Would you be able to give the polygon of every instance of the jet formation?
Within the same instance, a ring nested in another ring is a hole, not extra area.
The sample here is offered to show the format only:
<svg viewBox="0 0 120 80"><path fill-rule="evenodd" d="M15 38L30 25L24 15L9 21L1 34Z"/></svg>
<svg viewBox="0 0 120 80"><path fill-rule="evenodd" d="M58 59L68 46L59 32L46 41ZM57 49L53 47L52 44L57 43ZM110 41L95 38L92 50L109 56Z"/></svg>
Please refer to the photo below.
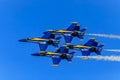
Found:
<svg viewBox="0 0 120 80"><path fill-rule="evenodd" d="M81 29L80 26L81 25L77 22L72 22L72 23L67 29L55 30L50 30L43 32L43 36L41 37L37 37L22 39L18 41L23 42L28 42L38 44L40 48L40 51L37 53L31 55L34 56L44 56L52 58L53 64L53 66L58 66L62 59L63 60L67 60L68 62L72 62L72 58L74 58L74 53L75 55L76 51L81 51L82 56L90 56L92 52L93 53L96 53L96 55L100 56L104 45L105 44L99 44L98 46L98 40L94 38L89 39L88 42L87 42L83 45L77 45L69 44L72 42L73 38L77 38L81 40L84 39L85 32L87 29L86 27ZM56 50L55 52L49 52L45 50L51 45L53 46L57 49ZM59 40L63 37L64 37L65 43L64 45L60 46L58 45L62 42ZM73 51L70 51L71 50Z"/></svg>

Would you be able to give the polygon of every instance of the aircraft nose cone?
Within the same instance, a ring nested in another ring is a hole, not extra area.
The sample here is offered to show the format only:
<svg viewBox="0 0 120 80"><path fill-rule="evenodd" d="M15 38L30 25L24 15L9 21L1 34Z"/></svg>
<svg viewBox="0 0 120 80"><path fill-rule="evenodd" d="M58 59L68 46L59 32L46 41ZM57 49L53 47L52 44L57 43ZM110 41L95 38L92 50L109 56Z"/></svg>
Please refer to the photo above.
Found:
<svg viewBox="0 0 120 80"><path fill-rule="evenodd" d="M27 42L27 40L25 39L22 39L17 41L21 42Z"/></svg>
<svg viewBox="0 0 120 80"><path fill-rule="evenodd" d="M41 56L37 53L35 54L30 54L33 56Z"/></svg>

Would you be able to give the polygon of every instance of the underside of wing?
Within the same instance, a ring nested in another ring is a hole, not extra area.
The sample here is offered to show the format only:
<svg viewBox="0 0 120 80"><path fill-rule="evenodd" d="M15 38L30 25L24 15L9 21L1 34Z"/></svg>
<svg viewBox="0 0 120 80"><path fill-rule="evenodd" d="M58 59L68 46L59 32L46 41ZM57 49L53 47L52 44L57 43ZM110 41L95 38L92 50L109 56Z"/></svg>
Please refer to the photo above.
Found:
<svg viewBox="0 0 120 80"><path fill-rule="evenodd" d="M62 59L58 56L54 56L52 57L53 65L54 66L58 66L61 60Z"/></svg>
<svg viewBox="0 0 120 80"><path fill-rule="evenodd" d="M65 41L67 44L71 43L71 42L73 38L73 36L64 36Z"/></svg>
<svg viewBox="0 0 120 80"><path fill-rule="evenodd" d="M81 49L82 55L85 56L89 56L90 54L90 53L89 49Z"/></svg>
<svg viewBox="0 0 120 80"><path fill-rule="evenodd" d="M48 45L49 44L39 44L40 49L41 51L45 51L47 49Z"/></svg>

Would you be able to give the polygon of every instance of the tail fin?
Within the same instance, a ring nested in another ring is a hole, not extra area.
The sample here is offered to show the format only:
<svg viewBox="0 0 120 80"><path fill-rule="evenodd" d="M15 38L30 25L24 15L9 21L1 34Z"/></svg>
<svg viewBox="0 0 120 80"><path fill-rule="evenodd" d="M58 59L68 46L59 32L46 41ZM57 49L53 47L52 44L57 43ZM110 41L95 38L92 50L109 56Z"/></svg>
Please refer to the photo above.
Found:
<svg viewBox="0 0 120 80"><path fill-rule="evenodd" d="M67 47L63 46L61 47L55 52L60 53L68 53L69 51Z"/></svg>
<svg viewBox="0 0 120 80"><path fill-rule="evenodd" d="M99 55L101 55L101 52L103 48L101 48L105 45L103 44L102 44L98 46L96 50L96 54Z"/></svg>
<svg viewBox="0 0 120 80"><path fill-rule="evenodd" d="M72 31L79 31L80 29L80 24L79 26L78 22L72 22L72 23L67 29L67 30Z"/></svg>
<svg viewBox="0 0 120 80"><path fill-rule="evenodd" d="M45 34L41 37L43 38L48 39L52 38L50 39L55 39L55 34L52 34L52 32L49 32L47 31L43 33Z"/></svg>
<svg viewBox="0 0 120 80"><path fill-rule="evenodd" d="M98 41L96 39L92 38L88 41L88 42L83 45L86 46L91 46L89 47L93 46L97 47L98 43Z"/></svg>

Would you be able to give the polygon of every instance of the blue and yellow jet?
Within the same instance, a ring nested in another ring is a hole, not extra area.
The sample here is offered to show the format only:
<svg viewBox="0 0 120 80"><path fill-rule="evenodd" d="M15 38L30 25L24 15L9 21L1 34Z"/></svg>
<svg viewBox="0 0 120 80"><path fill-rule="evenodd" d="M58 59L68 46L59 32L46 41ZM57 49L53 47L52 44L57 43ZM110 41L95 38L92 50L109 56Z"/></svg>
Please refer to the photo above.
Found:
<svg viewBox="0 0 120 80"><path fill-rule="evenodd" d="M44 35L42 37L30 38L18 40L21 42L30 42L39 44L39 46L41 51L45 51L47 49L48 45L52 45L57 48L58 48L58 45L60 41L59 39L62 37L59 37L55 38L55 34L54 34L50 32L44 32Z"/></svg>
<svg viewBox="0 0 120 80"><path fill-rule="evenodd" d="M72 22L72 24L65 30L47 30L50 32L55 33L53 34L63 35L66 43L67 44L71 43L71 42L73 38L74 37L78 37L79 39L83 39L83 37L87 28L80 29L80 24L79 24L76 22Z"/></svg>
<svg viewBox="0 0 120 80"><path fill-rule="evenodd" d="M91 53L94 52L98 55L101 55L101 52L103 48L101 47L105 46L103 44L99 45L98 46L98 41L96 39L92 38L88 41L88 42L83 45L68 45L67 47L70 49L80 50L81 51L83 56L90 56Z"/></svg>
<svg viewBox="0 0 120 80"><path fill-rule="evenodd" d="M32 54L32 56L46 56L51 57L53 62L53 66L58 66L58 64L59 64L61 60L68 60L66 61L71 62L74 54L76 52L70 52L69 54L69 50L68 47L64 46L60 47L56 52L41 52L41 51L38 53Z"/></svg>

